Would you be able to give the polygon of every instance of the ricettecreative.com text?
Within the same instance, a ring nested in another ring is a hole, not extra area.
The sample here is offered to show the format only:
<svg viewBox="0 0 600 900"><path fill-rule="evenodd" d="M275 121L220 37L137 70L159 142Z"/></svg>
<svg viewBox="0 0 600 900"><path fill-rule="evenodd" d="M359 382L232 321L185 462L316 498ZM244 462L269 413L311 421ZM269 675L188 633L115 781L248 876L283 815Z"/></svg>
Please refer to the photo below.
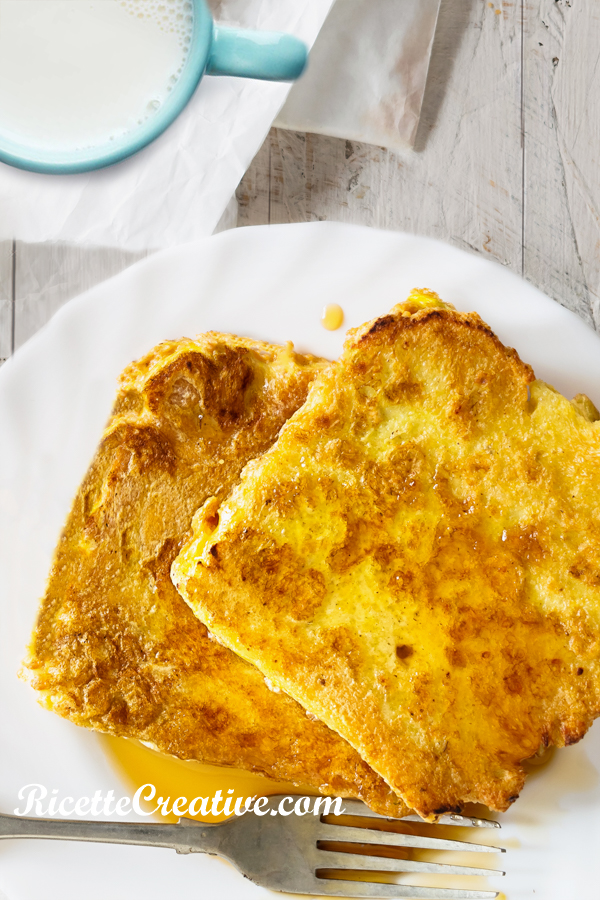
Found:
<svg viewBox="0 0 600 900"><path fill-rule="evenodd" d="M259 816L270 815L340 815L344 813L341 798L303 796L299 797L286 796L271 808L271 798L263 796L243 798L233 798L234 789L228 789L225 797L220 789L211 797L196 797L189 801L184 797L179 797L171 802L171 797L156 796L156 787L149 783L142 785L132 797L116 798L112 789L103 794L99 789L91 797L60 797L57 788L50 791L42 784L32 783L21 788L18 793L18 799L24 802L14 809L14 814L20 816L73 817L126 816L132 813L143 816L160 814L166 816L171 814L184 817L232 815L241 816L250 811ZM149 809L147 805L155 803L154 809ZM142 800L147 806L141 806Z"/></svg>

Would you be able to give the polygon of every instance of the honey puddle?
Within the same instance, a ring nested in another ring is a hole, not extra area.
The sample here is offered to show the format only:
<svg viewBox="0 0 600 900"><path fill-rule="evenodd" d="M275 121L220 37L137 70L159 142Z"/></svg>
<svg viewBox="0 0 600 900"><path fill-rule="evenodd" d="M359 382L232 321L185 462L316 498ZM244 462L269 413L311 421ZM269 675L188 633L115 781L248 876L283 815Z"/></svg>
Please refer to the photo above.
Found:
<svg viewBox="0 0 600 900"><path fill-rule="evenodd" d="M552 746L543 752L535 755L522 763L524 769L529 780L539 774L551 763L555 756L557 748Z"/></svg>
<svg viewBox="0 0 600 900"><path fill-rule="evenodd" d="M344 313L342 308L337 304L330 304L324 307L321 318L321 322L324 328L331 331L339 329L343 323L344 319Z"/></svg>
<svg viewBox="0 0 600 900"><path fill-rule="evenodd" d="M132 794L145 784L153 784L156 789L155 799L149 802L141 801L140 805L147 811L155 810L158 798L169 799L168 810L177 798L184 797L190 802L195 797L213 797L219 789L222 793L223 799L232 798L231 809L236 799L277 794L315 794L314 790L271 780L259 775L240 770L211 766L192 761L184 761L164 755L146 747L138 741L102 734L98 738L107 757ZM195 819L209 823L223 821L228 817L222 813L218 815L194 815ZM165 822L176 822L179 817L171 813L165 816L157 812L156 817ZM219 809L223 810L223 802L219 802Z"/></svg>

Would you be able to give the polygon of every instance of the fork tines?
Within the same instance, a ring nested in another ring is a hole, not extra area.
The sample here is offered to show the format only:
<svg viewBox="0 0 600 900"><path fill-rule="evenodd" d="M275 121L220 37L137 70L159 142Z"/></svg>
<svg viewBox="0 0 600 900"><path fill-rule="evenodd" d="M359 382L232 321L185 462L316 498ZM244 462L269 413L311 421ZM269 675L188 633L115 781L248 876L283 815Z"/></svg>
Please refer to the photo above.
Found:
<svg viewBox="0 0 600 900"><path fill-rule="evenodd" d="M402 884L384 884L380 883L337 880L323 880L319 881L324 887L318 891L325 896L352 898L369 898L369 900L379 900L379 898L389 898L389 900L491 900L498 897L498 892L471 890L419 887Z"/></svg>
<svg viewBox="0 0 600 900"><path fill-rule="evenodd" d="M475 843L343 825L321 822L316 833L317 844L324 842L415 849L485 853L505 852L504 848ZM479 876L504 875L504 872L485 868L373 856L320 848L316 851L317 870L334 870ZM321 876L322 892L326 896L385 898L412 898L416 900L488 900L498 896L497 892L468 889L421 887L408 885L333 879ZM416 822L425 824L417 815L400 819L390 819L374 813L358 801L344 801L344 815L365 817L387 822ZM499 824L489 820L452 814L443 816L438 823L443 824L485 828L500 828Z"/></svg>

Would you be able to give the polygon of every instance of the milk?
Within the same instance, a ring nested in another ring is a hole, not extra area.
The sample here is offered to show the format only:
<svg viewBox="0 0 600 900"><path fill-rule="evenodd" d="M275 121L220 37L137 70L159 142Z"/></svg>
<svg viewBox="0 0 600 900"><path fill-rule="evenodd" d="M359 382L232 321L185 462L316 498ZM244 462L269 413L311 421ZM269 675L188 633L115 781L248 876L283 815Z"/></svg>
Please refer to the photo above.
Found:
<svg viewBox="0 0 600 900"><path fill-rule="evenodd" d="M168 97L184 66L192 32L193 17L191 0L0 0L0 131L28 145L68 151L98 145L122 136L156 113Z"/></svg>

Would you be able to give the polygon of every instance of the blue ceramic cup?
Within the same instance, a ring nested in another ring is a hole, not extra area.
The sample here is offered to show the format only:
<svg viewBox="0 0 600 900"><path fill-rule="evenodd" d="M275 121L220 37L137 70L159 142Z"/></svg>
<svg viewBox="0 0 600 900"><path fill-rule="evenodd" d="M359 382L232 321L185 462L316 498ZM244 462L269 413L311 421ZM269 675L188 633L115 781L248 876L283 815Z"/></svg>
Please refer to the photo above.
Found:
<svg viewBox="0 0 600 900"><path fill-rule="evenodd" d="M302 41L290 35L274 32L249 31L217 26L213 21L205 0L193 0L193 27L190 47L184 67L166 102L148 119L126 134L96 146L73 150L47 149L18 141L13 134L5 133L0 122L0 161L22 169L47 174L76 174L112 165L132 155L146 146L166 130L187 105L204 75L228 75L272 81L293 81L301 75L307 63L307 47Z"/></svg>

